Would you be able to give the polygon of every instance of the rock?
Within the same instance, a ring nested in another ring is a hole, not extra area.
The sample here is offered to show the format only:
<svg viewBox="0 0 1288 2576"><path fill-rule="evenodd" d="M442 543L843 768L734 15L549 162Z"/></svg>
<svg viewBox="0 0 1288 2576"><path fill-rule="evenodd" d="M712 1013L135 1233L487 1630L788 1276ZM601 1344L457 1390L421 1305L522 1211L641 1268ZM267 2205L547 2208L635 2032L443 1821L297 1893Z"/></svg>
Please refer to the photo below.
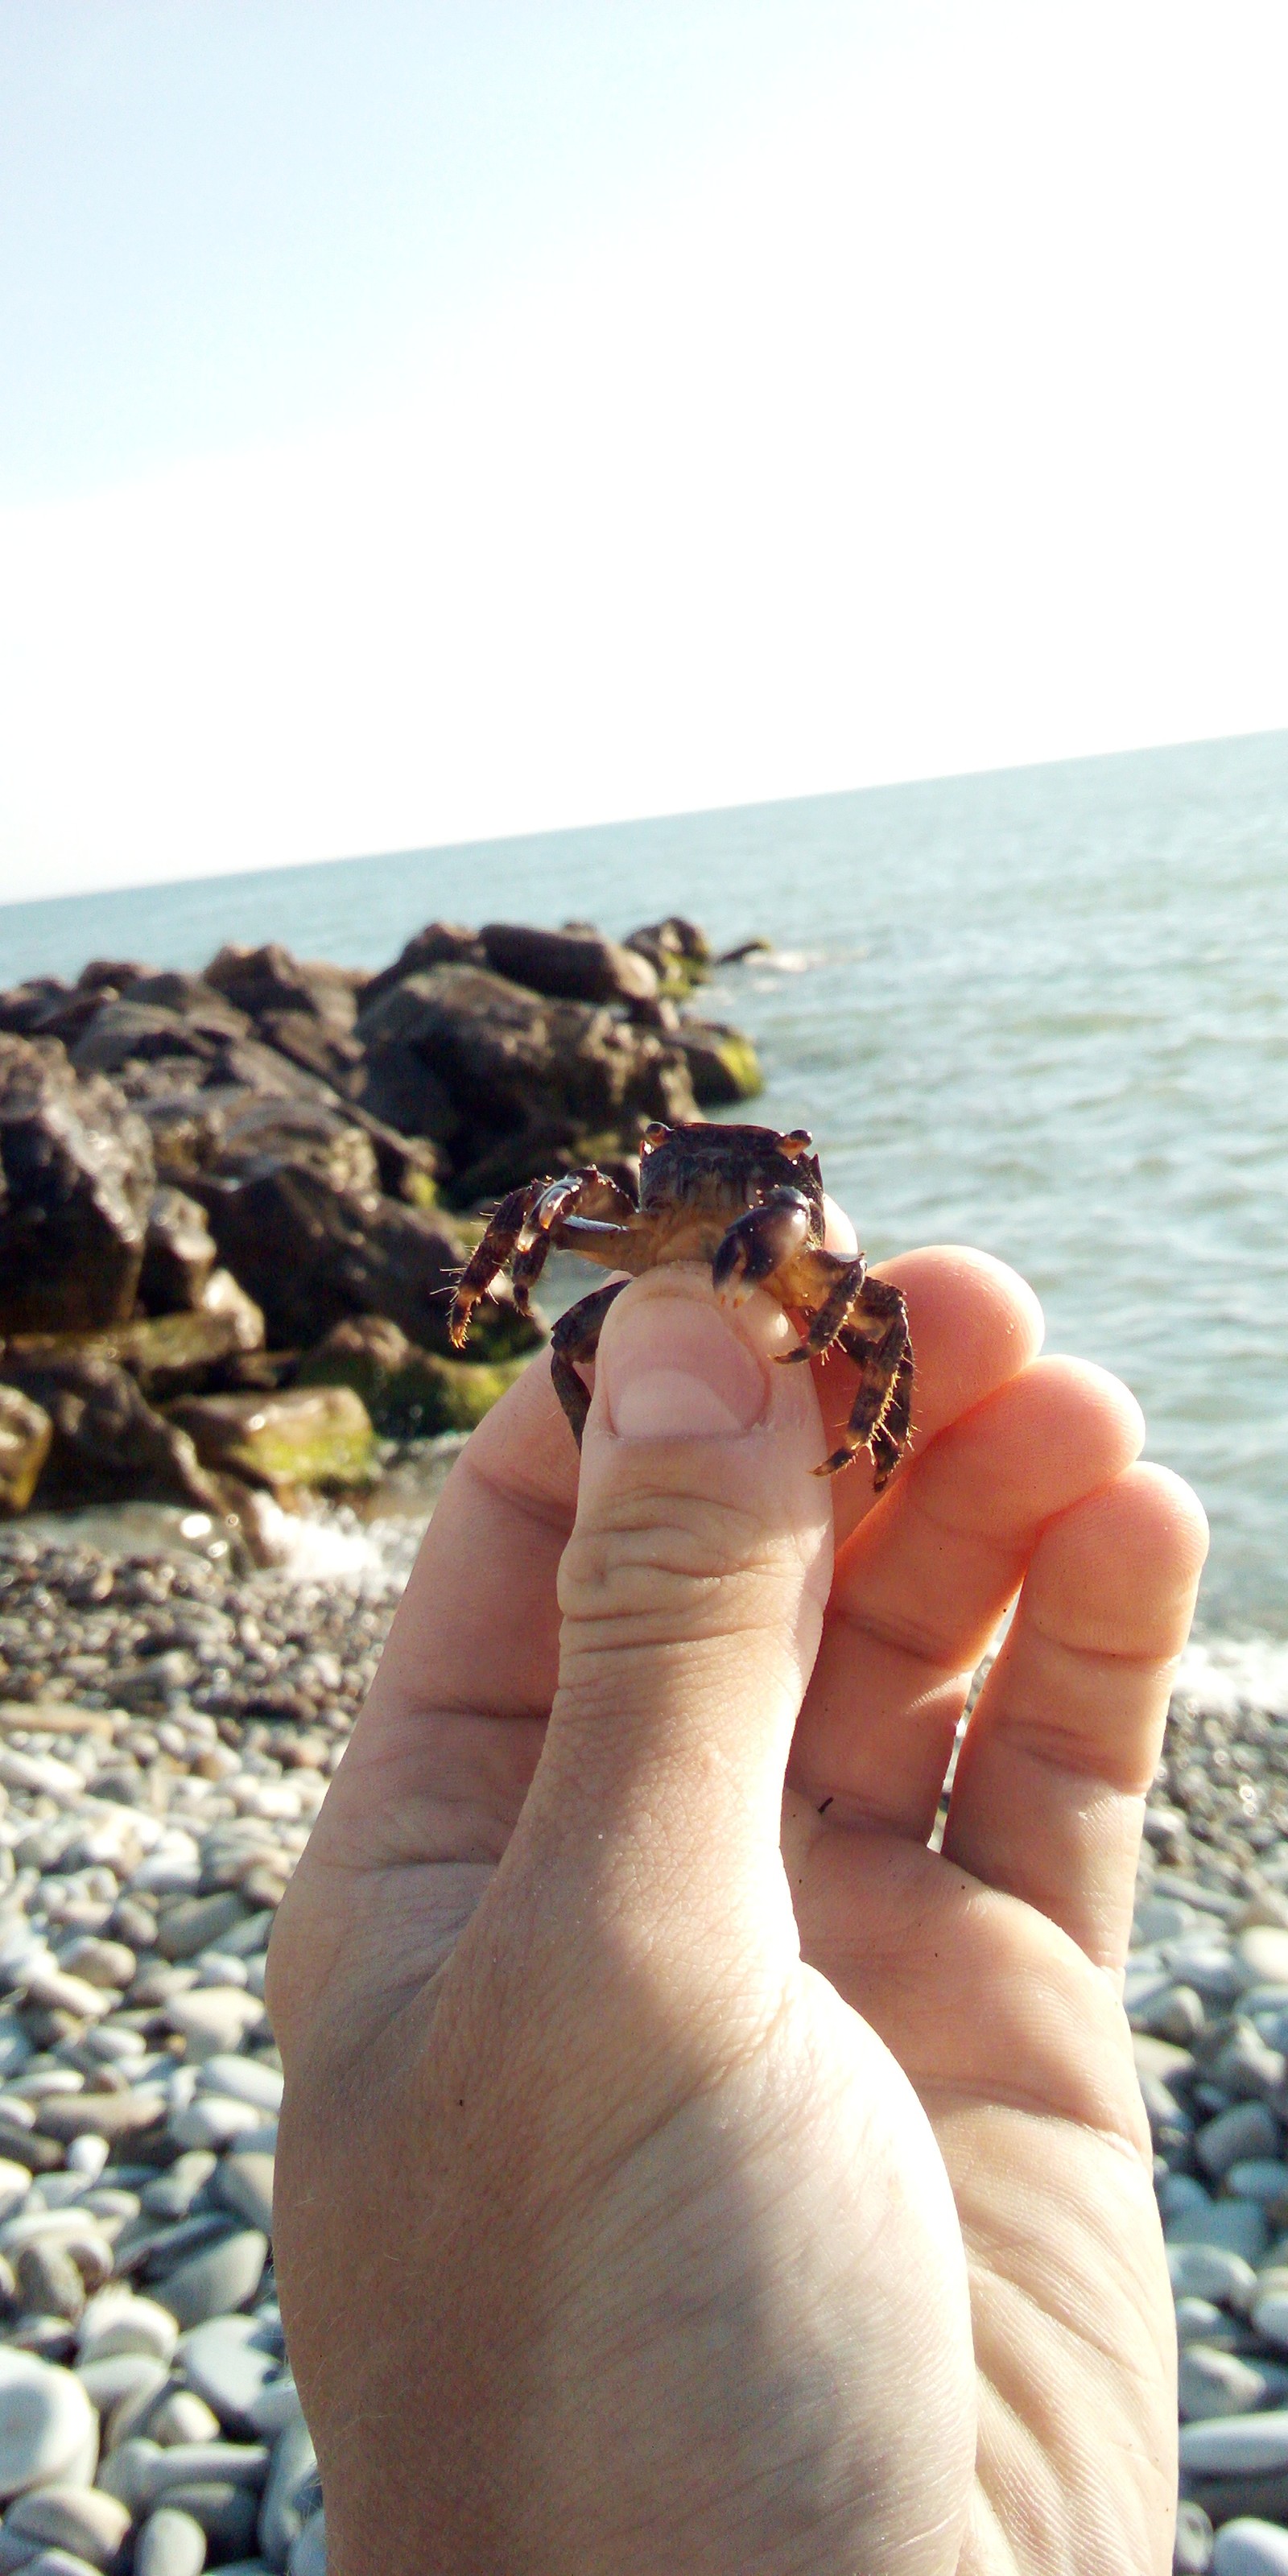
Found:
<svg viewBox="0 0 1288 2576"><path fill-rule="evenodd" d="M179 2156L167 2171L145 2185L142 2194L142 2206L150 2214L165 2220L179 2220L188 2214L194 2201L214 2172L217 2160L210 2151L192 2151Z"/></svg>
<svg viewBox="0 0 1288 2576"><path fill-rule="evenodd" d="M24 2313L58 2317L75 2324L86 2304L85 2287L74 2260L62 2245L36 2241L19 2249L14 2266L19 2297Z"/></svg>
<svg viewBox="0 0 1288 2576"><path fill-rule="evenodd" d="M258 1024L261 1036L294 1064L343 1093L362 1063L362 1049L353 1036L302 1010L285 1010L265 1013Z"/></svg>
<svg viewBox="0 0 1288 2576"><path fill-rule="evenodd" d="M166 2505L196 2521L205 2533L211 2554L226 2569L230 2558L240 2559L253 2543L257 2517L257 2500L254 2488L228 2480L210 2480L177 2486L167 2492Z"/></svg>
<svg viewBox="0 0 1288 2576"><path fill-rule="evenodd" d="M1194 2143L1195 2158L1207 2173L1219 2179L1244 2158L1274 2156L1281 2146L1282 2131L1273 2111L1262 2102L1244 2102L1210 2120L1197 2132Z"/></svg>
<svg viewBox="0 0 1288 2576"><path fill-rule="evenodd" d="M219 2417L192 2389L174 2389L148 2413L146 2427L149 2437L164 2447L208 2443L218 2440L220 2433Z"/></svg>
<svg viewBox="0 0 1288 2576"><path fill-rule="evenodd" d="M158 1920L156 1944L164 1957L173 1962L190 1958L206 1948L218 1945L222 1937L247 1920L247 1910L236 1890L224 1890L210 1896L179 1900L165 1908Z"/></svg>
<svg viewBox="0 0 1288 2576"><path fill-rule="evenodd" d="M209 1012L179 1012L154 1004L104 996L81 1032L67 1031L72 1063L82 1075L119 1076L135 1063L148 1065L172 1059L196 1088L210 1070L219 1066L224 1045L237 1037L247 1025L218 1004Z"/></svg>
<svg viewBox="0 0 1288 2576"><path fill-rule="evenodd" d="M288 2371L282 2377L266 2386L249 2411L249 2421L256 2432L272 2441L287 2425L303 2421L303 2412L292 2375Z"/></svg>
<svg viewBox="0 0 1288 2576"><path fill-rule="evenodd" d="M181 2110L172 2113L169 2122L169 2134L181 2147L219 2149L229 2145L236 2137L260 2129L264 2115L248 2103L215 2095L202 2095Z"/></svg>
<svg viewBox="0 0 1288 2576"><path fill-rule="evenodd" d="M205 1386L234 1355L264 1348L264 1316L226 1271L218 1271L207 1284L198 1310L136 1319L124 1325L88 1335L14 1337L6 1347L9 1368L33 1372L57 1362L84 1359L107 1362L128 1371L148 1399L158 1403Z"/></svg>
<svg viewBox="0 0 1288 2576"><path fill-rule="evenodd" d="M132 1310L140 1273L155 1170L148 1131L109 1082L77 1079L59 1045L0 1035L0 1332L72 1331L124 1319Z"/></svg>
<svg viewBox="0 0 1288 2576"><path fill-rule="evenodd" d="M126 2421L144 2420L167 2383L169 2373L166 2363L147 2354L125 2353L77 2363L76 2374L104 2422L104 2449L110 2451L123 2436L120 2427Z"/></svg>
<svg viewBox="0 0 1288 2576"><path fill-rule="evenodd" d="M1268 2343L1279 2349L1288 2350L1288 2286L1272 2287L1264 2283L1264 2274L1252 2310L1252 2320L1258 2334Z"/></svg>
<svg viewBox="0 0 1288 2576"><path fill-rule="evenodd" d="M182 2262L160 2286L160 2297L183 2330L244 2307L258 2291L268 2253L268 2240L261 2230L246 2229L226 2235L213 2245Z"/></svg>
<svg viewBox="0 0 1288 2576"><path fill-rule="evenodd" d="M337 1104L322 1100L247 1095L224 1111L222 1139L210 1163L211 1172L225 1179L243 1179L271 1163L282 1162L314 1169L337 1190L375 1196L380 1190L379 1162L368 1128L343 1113Z"/></svg>
<svg viewBox="0 0 1288 2576"><path fill-rule="evenodd" d="M16 1388L0 1383L0 1518L26 1511L47 1458L53 1438L53 1423L43 1408ZM0 1350L0 1367L4 1356Z"/></svg>
<svg viewBox="0 0 1288 2576"><path fill-rule="evenodd" d="M1165 2232L1169 2245L1198 2245L1231 2250L1255 2266L1263 2257L1270 2241L1265 2216L1255 2201L1217 2201L1205 2208L1193 2207L1181 2211L1167 2223Z"/></svg>
<svg viewBox="0 0 1288 2576"><path fill-rule="evenodd" d="M630 1149L649 1121L693 1118L696 1106L684 1061L654 1035L631 1027L606 1009L571 1001L550 1001L490 973L447 964L402 980L362 1013L358 1031L368 1052L367 1106L405 1131L438 1137L451 1151L459 1195L466 1198L587 1159L585 1149ZM401 1313L387 1305L371 1310L388 1312L410 1329Z"/></svg>
<svg viewBox="0 0 1288 2576"><path fill-rule="evenodd" d="M369 1312L391 1316L413 1339L429 1347L448 1349L446 1320L453 1286L466 1252L454 1229L403 1202L341 1190L306 1163L282 1162L257 1166L241 1180L213 1178L197 1183L223 1258L263 1308L270 1335L278 1347L310 1346L347 1314ZM510 1349L526 1346L516 1335Z"/></svg>
<svg viewBox="0 0 1288 2576"><path fill-rule="evenodd" d="M124 1989L136 1974L137 1960L135 1953L123 1943L87 1935L61 1952L61 1964L66 1971L104 1989Z"/></svg>
<svg viewBox="0 0 1288 2576"><path fill-rule="evenodd" d="M168 2364L174 2351L179 2329L169 2309L150 2299L132 2295L129 2291L113 2284L90 2303L82 2320L78 2342L81 2368L126 2356L141 2356Z"/></svg>
<svg viewBox="0 0 1288 2576"><path fill-rule="evenodd" d="M343 1491L377 1481L380 1464L372 1422L359 1396L347 1385L297 1388L279 1394L208 1396L182 1399L171 1408L169 1419L189 1435L203 1465L279 1493L302 1487Z"/></svg>
<svg viewBox="0 0 1288 2576"><path fill-rule="evenodd" d="M133 2454L122 2482L131 2488L126 2500L136 2513L145 2511L179 2489L216 2483L260 2489L270 2470L270 2452L263 2444L231 2444L219 2440L163 2447L147 2439L127 2445L113 2458L123 2461L126 2448Z"/></svg>
<svg viewBox="0 0 1288 2576"><path fill-rule="evenodd" d="M682 1019L668 1041L684 1058L699 1109L726 1106L754 1097L764 1089L763 1076L754 1045L748 1037L730 1026Z"/></svg>
<svg viewBox="0 0 1288 2576"><path fill-rule="evenodd" d="M316 2456L307 2427L302 2421L284 2427L273 2447L271 2469L259 2512L258 2537L262 2553L273 2568L284 2568L290 2549L315 2507Z"/></svg>
<svg viewBox="0 0 1288 2576"><path fill-rule="evenodd" d="M94 2563L77 2554L54 2547L46 2547L24 2561L24 2576L95 2576Z"/></svg>
<svg viewBox="0 0 1288 2576"><path fill-rule="evenodd" d="M100 2094L87 2092L71 2097L56 2097L40 2102L37 2115L38 2128L45 2134L64 2141L90 2133L112 2141L156 2131L165 2117L165 2098L158 2090L126 2090ZM107 2000L98 1988L90 1990L98 1994L100 2006Z"/></svg>
<svg viewBox="0 0 1288 2576"><path fill-rule="evenodd" d="M1267 2207L1288 2199L1288 2165L1281 2159L1252 2158L1242 2159L1228 2169L1225 2178L1225 2189L1233 2197L1257 2202Z"/></svg>
<svg viewBox="0 0 1288 2576"><path fill-rule="evenodd" d="M384 994L407 977L441 964L481 966L485 964L484 952L477 934L460 926L436 921L429 924L407 942L394 963L368 980L361 994L360 1009L364 1012L381 999Z"/></svg>
<svg viewBox="0 0 1288 2576"><path fill-rule="evenodd" d="M219 2055L202 2064L198 2078L198 2093L213 2092L239 2099L273 2115L280 2111L284 2088L283 2078L279 2069L266 2063L237 2055ZM265 1934L270 1927L262 1916L258 1919Z"/></svg>
<svg viewBox="0 0 1288 2576"><path fill-rule="evenodd" d="M186 2513L164 2505L147 2520L140 2531L135 2545L134 2576L200 2576L206 2565L207 2540L201 2524Z"/></svg>
<svg viewBox="0 0 1288 2576"><path fill-rule="evenodd" d="M1181 2468L1187 2475L1220 2477L1258 2475L1288 2471L1288 2411L1280 2409L1183 2425L1180 2435Z"/></svg>
<svg viewBox="0 0 1288 2576"><path fill-rule="evenodd" d="M203 1207L172 1185L161 1184L153 1193L147 1222L144 1256L139 1286L140 1302L149 1313L159 1315L198 1309L217 1257Z"/></svg>
<svg viewBox="0 0 1288 2576"><path fill-rule="evenodd" d="M1249 2413L1258 2408L1283 2401L1288 2394L1288 2369L1272 2362L1262 2362L1199 2343L1187 2345L1180 2357L1180 2409L1183 2420L1199 2420Z"/></svg>
<svg viewBox="0 0 1288 2576"><path fill-rule="evenodd" d="M220 1495L200 1466L188 1436L151 1409L130 1374L108 1361L79 1354L18 1361L10 1344L0 1363L7 1379L42 1406L53 1424L53 1439L39 1488L42 1498L112 1501L145 1497L187 1503L217 1514L223 1510Z"/></svg>
<svg viewBox="0 0 1288 2576"><path fill-rule="evenodd" d="M1182 2501L1178 2509L1173 2561L1173 2576L1207 2576L1210 2568L1213 2536L1209 2518L1202 2508L1190 2501Z"/></svg>
<svg viewBox="0 0 1288 2576"><path fill-rule="evenodd" d="M1258 2278L1251 2264L1235 2252L1214 2244L1168 2242L1166 2250L1169 2275L1175 2296L1196 2296L1210 2299L1243 2315L1250 2312L1258 2292Z"/></svg>
<svg viewBox="0 0 1288 2576"><path fill-rule="evenodd" d="M207 968L204 981L258 1023L266 1014L301 1011L342 1031L351 1029L356 1014L358 993L368 979L325 961L300 961L281 944L271 942L257 949L223 946Z"/></svg>
<svg viewBox="0 0 1288 2576"><path fill-rule="evenodd" d="M1255 2518L1241 2516L1226 2523L1216 2536L1209 2561L1194 2563L1208 2565L1212 2576L1288 2576L1288 2529Z"/></svg>
<svg viewBox="0 0 1288 2576"><path fill-rule="evenodd" d="M388 1317L366 1316L343 1320L303 1359L298 1374L298 1385L331 1384L349 1386L360 1396L377 1431L385 1435L411 1437L471 1430L520 1374L527 1361L521 1358L489 1366L450 1358L415 1347Z"/></svg>
<svg viewBox="0 0 1288 2576"><path fill-rule="evenodd" d="M1238 2020L1208 2070L1211 2081L1238 2099L1267 2099L1280 2093L1288 2076L1288 2061L1283 2052L1270 2046L1251 2022Z"/></svg>
<svg viewBox="0 0 1288 2576"><path fill-rule="evenodd" d="M216 2188L225 2206L271 2237L274 2170L273 2154L258 2151L238 2152L235 2148L221 2160Z"/></svg>
<svg viewBox="0 0 1288 2576"><path fill-rule="evenodd" d="M680 916L671 916L655 924L642 926L628 935L625 945L648 960L653 965L661 990L676 995L685 993L710 974L711 952L705 937L695 924Z"/></svg>
<svg viewBox="0 0 1288 2576"><path fill-rule="evenodd" d="M254 2421L251 2411L265 2390L277 2379L281 2365L272 2340L257 2317L225 2314L195 2328L183 2338L179 2358L188 2383L230 2428L241 2429Z"/></svg>
<svg viewBox="0 0 1288 2576"><path fill-rule="evenodd" d="M1249 1926L1240 1932L1235 1942L1235 1954L1246 1973L1250 1983L1288 1988L1288 1929L1268 1923Z"/></svg>
<svg viewBox="0 0 1288 2576"><path fill-rule="evenodd" d="M488 967L498 975L545 996L589 1003L603 1003L653 997L658 989L657 971L639 951L624 947L592 931L554 932L515 924L493 923L483 925L478 938Z"/></svg>
<svg viewBox="0 0 1288 2576"><path fill-rule="evenodd" d="M88 2454L90 2476L97 2439L96 2419L86 2391L72 2373L11 2347L0 2346L0 2498L8 2498L34 2487L73 2479Z"/></svg>
<svg viewBox="0 0 1288 2576"><path fill-rule="evenodd" d="M319 2511L306 2522L290 2547L287 2562L288 2576L326 2576L326 2561L325 2516Z"/></svg>
<svg viewBox="0 0 1288 2576"><path fill-rule="evenodd" d="M112 2567L129 2531L131 2518L127 2508L117 2499L96 2488L51 2484L21 2497L5 2515L5 2531L49 2547L70 2552L99 2570Z"/></svg>

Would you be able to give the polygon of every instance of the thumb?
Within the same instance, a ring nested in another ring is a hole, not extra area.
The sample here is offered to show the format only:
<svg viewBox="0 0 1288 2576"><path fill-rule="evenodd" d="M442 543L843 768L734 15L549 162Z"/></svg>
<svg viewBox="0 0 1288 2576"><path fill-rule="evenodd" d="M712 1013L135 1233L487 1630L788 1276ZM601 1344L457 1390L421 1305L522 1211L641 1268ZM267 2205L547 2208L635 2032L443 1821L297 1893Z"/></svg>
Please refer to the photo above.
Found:
<svg viewBox="0 0 1288 2576"><path fill-rule="evenodd" d="M686 1264L652 1271L626 1289L604 1323L582 1453L577 1518L560 1567L561 1675L538 1779L569 1834L585 1838L610 1870L629 1841L628 1883L654 1916L670 1890L688 1915L713 1905L726 1921L733 1887L761 1885L764 1860L777 1857L783 1778L796 1719L817 1649L833 1565L830 1486L814 1474L827 1449L810 1370L773 1364L796 1340L782 1312L760 1291L736 1312L718 1302L707 1271Z"/></svg>

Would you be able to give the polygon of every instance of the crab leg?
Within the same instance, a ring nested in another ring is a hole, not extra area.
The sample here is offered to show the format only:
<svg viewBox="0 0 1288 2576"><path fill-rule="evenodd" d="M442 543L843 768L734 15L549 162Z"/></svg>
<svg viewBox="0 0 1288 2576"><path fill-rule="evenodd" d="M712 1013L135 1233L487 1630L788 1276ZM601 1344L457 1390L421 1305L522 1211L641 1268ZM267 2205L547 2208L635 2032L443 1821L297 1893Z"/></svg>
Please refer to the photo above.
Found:
<svg viewBox="0 0 1288 2576"><path fill-rule="evenodd" d="M524 1222L511 1270L516 1305L526 1313L529 1291L539 1278L551 1247L569 1233L611 1236L620 1244L623 1227L636 1212L625 1192L593 1166L583 1172L559 1179L545 1186ZM589 1207L601 1212L597 1219L582 1212ZM598 1246L590 1258L603 1259L604 1253Z"/></svg>
<svg viewBox="0 0 1288 2576"><path fill-rule="evenodd" d="M544 1176L510 1191L493 1214L483 1236L466 1265L456 1289L449 1322L449 1336L455 1349L464 1348L472 1311L511 1258L529 1216L550 1184Z"/></svg>
<svg viewBox="0 0 1288 2576"><path fill-rule="evenodd" d="M891 1283L868 1278L855 1302L855 1316L836 1336L840 1347L860 1369L859 1383L842 1443L815 1472L824 1476L837 1472L865 1445L871 1449L874 1465L874 1491L880 1491L898 1463L907 1435L912 1383L912 1362L906 1308L902 1292ZM866 1315L884 1324L876 1339L869 1339L856 1318Z"/></svg>
<svg viewBox="0 0 1288 2576"><path fill-rule="evenodd" d="M780 1355L780 1364L793 1364L821 1355L836 1341L865 1282L866 1266L862 1254L854 1260L837 1264L836 1273L822 1303L812 1317L803 1338L792 1350ZM818 1253L814 1258L820 1267L825 1262L831 1265L836 1257Z"/></svg>
<svg viewBox="0 0 1288 2576"><path fill-rule="evenodd" d="M551 1346L551 1372L552 1380L579 1449L591 1399L574 1363L588 1363L595 1355L606 1314L628 1281L611 1281L588 1295L562 1315L554 1327Z"/></svg>

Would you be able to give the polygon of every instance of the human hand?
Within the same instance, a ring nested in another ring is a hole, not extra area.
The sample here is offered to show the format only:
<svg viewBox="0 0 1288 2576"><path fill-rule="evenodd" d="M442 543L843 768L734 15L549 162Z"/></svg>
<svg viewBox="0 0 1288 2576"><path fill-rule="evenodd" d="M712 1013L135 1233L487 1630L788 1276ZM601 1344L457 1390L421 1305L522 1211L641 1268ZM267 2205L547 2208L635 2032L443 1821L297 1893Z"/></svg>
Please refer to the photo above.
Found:
<svg viewBox="0 0 1288 2576"><path fill-rule="evenodd" d="M862 1463L831 1484L811 1477L849 1403L850 1364L768 1367L791 1329L764 1297L727 1318L698 1271L653 1271L620 1298L606 1324L581 1466L539 1360L470 1440L436 1512L374 1689L278 1920L268 1992L288 2078L278 2166L277 2259L291 2352L322 2466L334 2576L1045 2576L1136 2576L1170 2567L1175 2430L1173 2329L1144 2122L1118 1993L1141 1816L1205 1541L1194 1498L1164 1471L1136 1466L1141 1417L1127 1392L1094 1368L1036 1359L1041 1319L1023 1283L980 1256L937 1250L889 1266L907 1295L918 1367L913 1456L875 1506ZM1019 1608L964 1739L942 1856L926 1848L969 1676L1018 1586Z"/></svg>

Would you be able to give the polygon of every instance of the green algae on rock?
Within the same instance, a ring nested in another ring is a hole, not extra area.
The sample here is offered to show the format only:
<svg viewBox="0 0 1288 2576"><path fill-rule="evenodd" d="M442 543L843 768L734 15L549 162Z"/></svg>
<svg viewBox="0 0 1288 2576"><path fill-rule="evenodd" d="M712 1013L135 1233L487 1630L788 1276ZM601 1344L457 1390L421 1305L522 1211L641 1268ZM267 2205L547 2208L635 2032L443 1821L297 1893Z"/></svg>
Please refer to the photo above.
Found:
<svg viewBox="0 0 1288 2576"><path fill-rule="evenodd" d="M450 1360L414 1345L389 1318L371 1316L346 1320L335 1327L300 1365L298 1384L351 1387L362 1399L377 1429L385 1435L407 1438L472 1429L528 1364L526 1355L487 1364Z"/></svg>
<svg viewBox="0 0 1288 2576"><path fill-rule="evenodd" d="M300 1487L342 1491L368 1486L379 1480L380 1460L372 1421L359 1395L346 1385L298 1387L284 1393L200 1396L181 1399L169 1409L168 1420L189 1436L204 1467L241 1478L249 1484L284 1493Z"/></svg>

